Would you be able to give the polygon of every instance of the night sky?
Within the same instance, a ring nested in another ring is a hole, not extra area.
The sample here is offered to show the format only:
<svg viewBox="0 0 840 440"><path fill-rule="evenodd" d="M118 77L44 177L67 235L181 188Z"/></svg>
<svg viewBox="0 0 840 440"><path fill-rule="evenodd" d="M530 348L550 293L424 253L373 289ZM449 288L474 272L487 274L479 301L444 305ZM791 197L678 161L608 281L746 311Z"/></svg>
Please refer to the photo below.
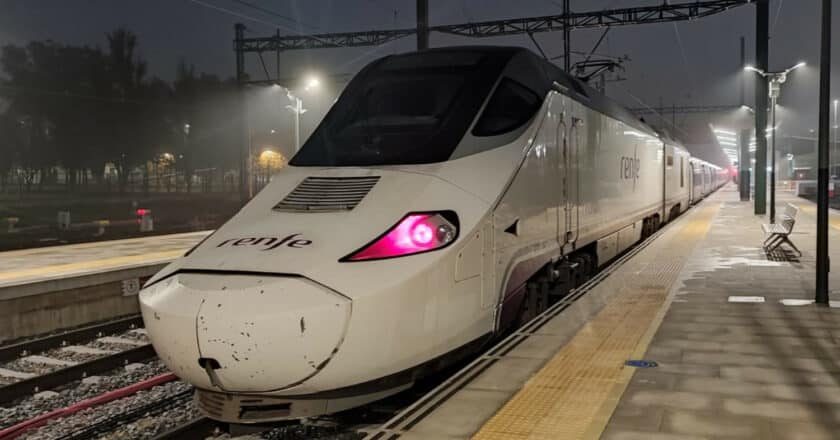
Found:
<svg viewBox="0 0 840 440"><path fill-rule="evenodd" d="M178 61L183 58L199 70L230 78L234 74L233 26L237 21L247 24L250 36L272 35L279 27L281 34L346 31L414 27L414 0L325 0L291 1L248 0L291 19L270 15L231 0L0 0L0 44L24 44L30 40L52 39L63 43L105 46L104 33L122 25L139 35L141 55L148 60L150 73L171 81ZM746 5L719 15L694 22L613 28L598 53L630 57L623 82L608 84L608 94L632 108L641 106L637 99L651 106L690 105L740 104L740 79L739 36L747 38L747 60L753 59L755 7ZM819 33L819 0L771 0L771 69L782 69L804 59L810 66L793 74L783 89L779 117L786 134L807 136L816 126L816 104L818 93ZM548 0L430 0L431 25L562 13L562 2ZM297 76L308 72L333 73L353 73L378 56L414 49L415 38L406 38L383 46L284 53L280 62L283 76ZM535 48L526 36L485 39L471 39L432 34L431 45L478 44L518 45ZM583 11L663 3L659 0L572 0L572 10ZM572 50L590 51L601 30L572 32ZM545 51L551 56L562 54L562 33L536 34ZM262 70L252 55L247 69L254 79L263 79ZM840 45L834 45L834 60L840 64ZM747 86L747 101L752 104L752 81Z"/></svg>

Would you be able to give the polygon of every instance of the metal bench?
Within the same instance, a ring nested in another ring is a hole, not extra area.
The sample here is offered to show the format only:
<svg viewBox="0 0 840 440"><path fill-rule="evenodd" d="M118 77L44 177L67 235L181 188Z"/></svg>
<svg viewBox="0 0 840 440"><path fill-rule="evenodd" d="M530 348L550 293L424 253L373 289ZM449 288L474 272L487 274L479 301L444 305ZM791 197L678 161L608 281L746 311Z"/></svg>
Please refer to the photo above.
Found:
<svg viewBox="0 0 840 440"><path fill-rule="evenodd" d="M766 238L763 244L763 249L768 253L772 252L783 244L787 244L801 256L801 252L788 237L792 232L794 227L799 208L789 203L786 206L780 222L771 224L762 224L762 228L766 236Z"/></svg>

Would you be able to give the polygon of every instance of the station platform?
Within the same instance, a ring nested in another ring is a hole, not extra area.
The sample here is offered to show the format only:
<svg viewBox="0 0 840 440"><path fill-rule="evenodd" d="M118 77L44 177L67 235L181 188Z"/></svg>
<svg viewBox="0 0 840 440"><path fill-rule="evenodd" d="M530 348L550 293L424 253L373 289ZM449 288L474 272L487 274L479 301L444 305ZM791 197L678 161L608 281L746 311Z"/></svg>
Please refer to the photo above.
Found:
<svg viewBox="0 0 840 440"><path fill-rule="evenodd" d="M728 438L793 439L838 439L840 415L840 309L814 305L816 205L789 193L776 194L780 213L787 202L801 208L791 238L804 255L780 250L768 255L762 250L764 217L754 216L752 202L739 202L736 186L729 184L665 227L656 238L612 264L586 288L551 309L544 321L523 328L428 395L374 431L366 439L527 439L690 440ZM832 211L830 241L840 241L840 216ZM840 280L840 271L833 271L829 280L834 287ZM840 249L833 248L833 261L840 261Z"/></svg>
<svg viewBox="0 0 840 440"><path fill-rule="evenodd" d="M135 297L143 281L161 269L164 265L181 255L209 234L210 230L199 232L167 235L0 252L0 341L22 338L89 323L139 313L139 308Z"/></svg>
<svg viewBox="0 0 840 440"><path fill-rule="evenodd" d="M196 232L107 241L0 252L0 288L44 281L130 268L152 264L166 263L181 255L212 231Z"/></svg>

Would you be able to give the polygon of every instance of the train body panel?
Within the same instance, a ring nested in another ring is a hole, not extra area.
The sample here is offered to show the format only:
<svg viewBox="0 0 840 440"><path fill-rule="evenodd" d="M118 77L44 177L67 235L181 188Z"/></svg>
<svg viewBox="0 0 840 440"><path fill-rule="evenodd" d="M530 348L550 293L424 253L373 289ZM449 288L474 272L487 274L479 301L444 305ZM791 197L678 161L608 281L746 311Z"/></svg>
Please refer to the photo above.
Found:
<svg viewBox="0 0 840 440"><path fill-rule="evenodd" d="M681 146L659 134L604 97L524 49L482 47L445 49L387 57L360 71L290 165L237 214L195 248L153 277L140 294L141 308L153 342L164 363L199 390L199 407L212 417L232 422L253 423L311 416L356 406L404 389L416 379L458 360L523 317L527 286L540 273L562 278L549 268L573 260L601 266L723 183L712 165L693 159Z"/></svg>

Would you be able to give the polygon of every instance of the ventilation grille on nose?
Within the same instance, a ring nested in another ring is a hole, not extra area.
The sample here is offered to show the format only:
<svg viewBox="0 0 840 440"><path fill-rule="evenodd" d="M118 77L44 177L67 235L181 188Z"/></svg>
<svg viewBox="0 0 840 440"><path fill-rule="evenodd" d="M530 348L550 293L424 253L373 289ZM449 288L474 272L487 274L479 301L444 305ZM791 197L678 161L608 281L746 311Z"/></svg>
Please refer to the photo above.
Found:
<svg viewBox="0 0 840 440"><path fill-rule="evenodd" d="M292 211L323 211L352 210L367 194L378 181L380 176L372 176L370 177L308 177L280 202L274 206L273 210Z"/></svg>

